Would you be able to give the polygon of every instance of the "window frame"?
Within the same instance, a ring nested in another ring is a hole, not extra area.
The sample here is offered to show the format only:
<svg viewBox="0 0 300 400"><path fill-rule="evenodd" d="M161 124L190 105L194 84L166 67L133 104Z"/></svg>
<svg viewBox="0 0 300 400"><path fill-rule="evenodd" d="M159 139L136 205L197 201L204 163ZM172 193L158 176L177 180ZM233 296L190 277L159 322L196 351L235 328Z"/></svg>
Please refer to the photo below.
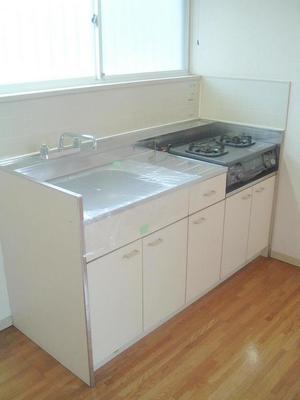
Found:
<svg viewBox="0 0 300 400"><path fill-rule="evenodd" d="M101 0L94 0L94 12L97 17L97 23L95 24L94 46L95 52L95 76L65 79L18 83L14 84L0 85L0 97L4 97L7 95L27 94L41 92L53 91L66 89L105 86L112 84L128 84L132 83L186 77L193 76L190 72L190 40L191 18L190 12L191 8L191 0L186 0L185 13L184 17L185 23L185 30L183 39L184 45L183 52L184 68L180 70L158 71L139 73L115 75L104 75L103 70L102 43L101 16L100 14L101 6Z"/></svg>

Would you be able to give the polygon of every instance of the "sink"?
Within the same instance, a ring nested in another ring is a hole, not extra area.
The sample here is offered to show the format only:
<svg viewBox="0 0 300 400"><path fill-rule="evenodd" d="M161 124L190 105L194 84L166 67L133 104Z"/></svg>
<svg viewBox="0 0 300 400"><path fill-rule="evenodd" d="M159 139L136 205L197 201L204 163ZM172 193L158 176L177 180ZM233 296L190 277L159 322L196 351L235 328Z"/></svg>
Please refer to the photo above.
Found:
<svg viewBox="0 0 300 400"><path fill-rule="evenodd" d="M60 178L51 179L48 182L54 185L82 195L84 207L85 219L91 218L94 214L106 212L122 207L166 190L166 185L153 180L148 176L137 173L105 167L101 167Z"/></svg>
<svg viewBox="0 0 300 400"><path fill-rule="evenodd" d="M82 195L84 216L84 222L90 222L96 218L106 216L113 212L118 212L138 202L158 195L170 189L182 186L203 176L209 175L212 168L216 170L216 166L212 167L208 164L198 161L192 161L164 153L158 153L152 150L129 148L115 149L110 152L71 156L53 160L42 160L38 157L30 157L8 164L7 168L39 182L46 182L74 193Z"/></svg>

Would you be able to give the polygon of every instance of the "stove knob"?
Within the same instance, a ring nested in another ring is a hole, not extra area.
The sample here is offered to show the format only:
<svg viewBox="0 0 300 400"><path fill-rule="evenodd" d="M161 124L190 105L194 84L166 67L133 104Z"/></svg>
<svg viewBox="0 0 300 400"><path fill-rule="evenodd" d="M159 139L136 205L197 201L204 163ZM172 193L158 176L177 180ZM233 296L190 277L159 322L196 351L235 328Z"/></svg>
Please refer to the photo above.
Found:
<svg viewBox="0 0 300 400"><path fill-rule="evenodd" d="M265 167L267 168L271 168L272 164L272 160L266 159L265 162Z"/></svg>
<svg viewBox="0 0 300 400"><path fill-rule="evenodd" d="M273 167L274 166L276 165L276 159L275 158L271 158L270 163Z"/></svg>

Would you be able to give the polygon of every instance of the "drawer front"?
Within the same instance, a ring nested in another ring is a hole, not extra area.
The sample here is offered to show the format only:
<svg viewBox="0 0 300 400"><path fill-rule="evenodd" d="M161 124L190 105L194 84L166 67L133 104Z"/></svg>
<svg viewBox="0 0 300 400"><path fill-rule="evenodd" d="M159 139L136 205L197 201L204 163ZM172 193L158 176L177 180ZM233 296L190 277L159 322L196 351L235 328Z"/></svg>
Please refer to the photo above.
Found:
<svg viewBox="0 0 300 400"><path fill-rule="evenodd" d="M94 259L123 246L137 239L145 236L161 228L185 217L188 215L188 189L181 189L153 200L147 202L138 206L135 206L123 212L108 217L91 224L85 225L86 257L87 263Z"/></svg>
<svg viewBox="0 0 300 400"><path fill-rule="evenodd" d="M212 178L200 183L193 186L190 191L189 210L190 213L194 213L224 199L226 190L226 174L223 174L216 177Z"/></svg>

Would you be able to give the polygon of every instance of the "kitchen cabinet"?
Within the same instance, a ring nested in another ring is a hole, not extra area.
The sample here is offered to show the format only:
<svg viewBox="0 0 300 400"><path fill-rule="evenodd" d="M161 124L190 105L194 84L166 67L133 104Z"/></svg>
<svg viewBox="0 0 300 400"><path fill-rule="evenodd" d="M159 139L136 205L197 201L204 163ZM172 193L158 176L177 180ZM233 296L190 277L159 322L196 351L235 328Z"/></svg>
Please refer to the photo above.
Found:
<svg viewBox="0 0 300 400"><path fill-rule="evenodd" d="M275 183L275 175L258 183L226 199L223 247L221 273L222 277L226 276L258 255L268 246L273 204L274 189Z"/></svg>
<svg viewBox="0 0 300 400"><path fill-rule="evenodd" d="M260 182L225 199L226 174L222 173L200 181L138 202L125 209L121 208L106 216L85 221L83 196L23 178L15 174L11 175L0 171L3 187L2 210L10 210L1 214L1 227L5 235L4 247L9 268L7 268L15 326L30 337L50 354L88 384L94 385L94 371L125 348L158 326L235 271L267 246L271 215L274 178ZM57 218L47 211L55 204ZM40 261L43 254L48 255L41 265ZM17 237L14 226L19 226Z"/></svg>
<svg viewBox="0 0 300 400"><path fill-rule="evenodd" d="M143 329L142 292L142 245L141 240L139 240L92 262L88 266L88 282L90 306L91 329L94 364L95 367L112 354L131 340L141 334Z"/></svg>
<svg viewBox="0 0 300 400"><path fill-rule="evenodd" d="M187 244L187 218L178 222L152 234L143 239L143 283L144 325L144 329L147 330L153 327L180 308L185 304L186 268Z"/></svg>
<svg viewBox="0 0 300 400"><path fill-rule="evenodd" d="M231 273L245 263L248 243L248 234L251 211L252 187L250 187L226 199L225 210L224 228L223 247L221 271L221 276L223 277Z"/></svg>
<svg viewBox="0 0 300 400"><path fill-rule="evenodd" d="M273 204L273 199L275 182L275 178L274 176L253 186L252 193L252 204L249 231L248 247L247 252L247 260L250 260L258 254L269 245L269 238Z"/></svg>
<svg viewBox="0 0 300 400"><path fill-rule="evenodd" d="M187 286L186 301L190 302L198 297L214 285L220 280L220 274L223 234L223 230L224 210L225 202L223 201L212 206L189 217L188 240L187 275Z"/></svg>

